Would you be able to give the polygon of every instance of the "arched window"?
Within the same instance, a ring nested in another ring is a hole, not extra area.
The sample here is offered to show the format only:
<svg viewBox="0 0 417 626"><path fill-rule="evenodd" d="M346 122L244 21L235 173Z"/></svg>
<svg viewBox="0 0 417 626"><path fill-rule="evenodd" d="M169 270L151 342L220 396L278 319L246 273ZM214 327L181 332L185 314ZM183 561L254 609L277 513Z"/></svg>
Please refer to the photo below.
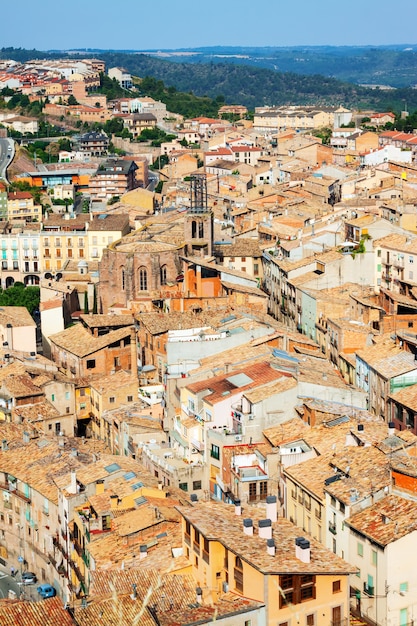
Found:
<svg viewBox="0 0 417 626"><path fill-rule="evenodd" d="M198 238L200 239L204 238L204 226L203 222L199 222L198 225Z"/></svg>
<svg viewBox="0 0 417 626"><path fill-rule="evenodd" d="M123 291L125 290L126 286L126 276L124 267L123 266L120 268L121 276L121 287Z"/></svg>
<svg viewBox="0 0 417 626"><path fill-rule="evenodd" d="M139 290L142 291L147 291L148 287L147 276L147 272L146 268L142 267L139 270Z"/></svg>
<svg viewBox="0 0 417 626"><path fill-rule="evenodd" d="M191 235L193 239L196 238L197 234L197 223L194 219L191 224Z"/></svg>
<svg viewBox="0 0 417 626"><path fill-rule="evenodd" d="M167 267L166 265L162 265L160 269L160 284L162 285L166 285L167 283Z"/></svg>

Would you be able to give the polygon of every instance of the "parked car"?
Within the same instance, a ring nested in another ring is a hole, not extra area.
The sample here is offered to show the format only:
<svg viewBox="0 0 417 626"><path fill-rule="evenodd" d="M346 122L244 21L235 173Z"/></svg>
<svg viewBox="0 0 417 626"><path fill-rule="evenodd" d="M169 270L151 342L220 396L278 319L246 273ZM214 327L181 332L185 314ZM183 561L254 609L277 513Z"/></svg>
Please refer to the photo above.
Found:
<svg viewBox="0 0 417 626"><path fill-rule="evenodd" d="M41 597L45 599L46 598L54 597L56 594L56 589L52 586L48 584L41 584L41 585L37 587L37 591Z"/></svg>
<svg viewBox="0 0 417 626"><path fill-rule="evenodd" d="M22 583L25 584L33 584L37 582L37 578L35 574L32 572L28 572L28 571L22 573Z"/></svg>

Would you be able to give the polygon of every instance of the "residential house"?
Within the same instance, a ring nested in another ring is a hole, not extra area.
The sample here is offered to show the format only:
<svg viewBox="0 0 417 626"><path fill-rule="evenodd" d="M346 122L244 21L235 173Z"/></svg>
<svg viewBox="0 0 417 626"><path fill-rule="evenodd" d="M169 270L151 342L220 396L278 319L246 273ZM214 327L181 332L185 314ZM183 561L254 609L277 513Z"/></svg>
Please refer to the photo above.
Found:
<svg viewBox="0 0 417 626"><path fill-rule="evenodd" d="M266 623L288 623L293 617L295 610L304 616L307 623L323 626L333 622L338 623L348 617L349 590L348 575L354 571L352 567L311 538L300 537L300 529L281 517L277 520L276 497L266 502L266 508L244 507L245 517L241 515L242 506L238 500L234 506L216 503L200 502L186 510L177 508L182 517L183 547L192 565L194 577L219 595L225 590L232 590L243 597L247 596L266 605Z"/></svg>
<svg viewBox="0 0 417 626"><path fill-rule="evenodd" d="M102 131L91 131L81 135L78 141L79 145L79 149L84 157L92 157L103 156L107 154L109 143L109 139L107 135Z"/></svg>
<svg viewBox="0 0 417 626"><path fill-rule="evenodd" d="M132 190L138 186L135 175L137 165L132 161L126 161L122 159L109 159L101 164L94 175L90 177L89 188L89 192L93 200L104 200L106 201L112 197L120 197L125 193Z"/></svg>
<svg viewBox="0 0 417 626"><path fill-rule="evenodd" d="M132 79L130 74L124 68L118 67L113 67L108 69L107 73L110 78L116 80L123 89L130 89L132 86Z"/></svg>
<svg viewBox="0 0 417 626"><path fill-rule="evenodd" d="M42 209L41 205L35 205L33 197L29 192L21 191L8 192L7 199L7 212L9 221L15 221L19 219L22 219L28 222L40 221L42 217Z"/></svg>
<svg viewBox="0 0 417 626"><path fill-rule="evenodd" d="M356 351L356 386L367 393L369 410L383 417L388 422L388 397L407 387L417 383L417 365L413 354L402 350L400 346L396 346L391 340L380 340L375 345Z"/></svg>
<svg viewBox="0 0 417 626"><path fill-rule="evenodd" d="M12 306L3 306L0 310L0 339L4 351L17 352L21 352L27 355L35 355L37 350L36 345L36 324L26 307Z"/></svg>
<svg viewBox="0 0 417 626"><path fill-rule="evenodd" d="M349 544L349 560L358 570L352 581L355 614L362 615L379 625L388 623L411 624L417 609L416 595L413 590L415 584L413 555L417 539L417 530L414 522L417 511L417 502L391 494L362 511L354 514L344 522L350 531Z"/></svg>
<svg viewBox="0 0 417 626"><path fill-rule="evenodd" d="M132 327L124 327L110 331L103 335L95 336L88 330L81 325L75 325L63 331L50 336L49 341L51 345L51 358L69 378L85 377L93 374L108 375L119 370L136 371L136 343Z"/></svg>

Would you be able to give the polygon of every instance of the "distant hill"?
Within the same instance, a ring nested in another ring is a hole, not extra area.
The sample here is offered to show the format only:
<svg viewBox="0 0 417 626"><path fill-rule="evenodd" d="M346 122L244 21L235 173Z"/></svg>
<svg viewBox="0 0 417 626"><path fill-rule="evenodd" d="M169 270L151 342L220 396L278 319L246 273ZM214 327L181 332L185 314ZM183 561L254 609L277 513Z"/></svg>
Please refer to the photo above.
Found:
<svg viewBox="0 0 417 626"><path fill-rule="evenodd" d="M179 63L143 54L123 54L112 52L104 52L99 55L109 65L122 65L132 74L141 77L150 76L163 81L168 86L174 86L177 90L215 99L220 95L229 103L243 104L252 110L255 106L292 104L343 105L364 109L371 108L378 110L390 109L400 111L406 101L410 110L417 108L417 90L410 88L384 90L368 88L319 75L306 75L280 72L251 65L244 65L226 62L192 63L183 61Z"/></svg>
<svg viewBox="0 0 417 626"><path fill-rule="evenodd" d="M417 110L417 90L409 87L394 89L373 89L338 80L331 76L343 71L350 73L354 67L367 78L362 82L382 84L381 74L375 75L383 65L387 64L386 72L405 76L414 67L414 81L417 76L417 54L413 49L405 51L393 48L323 48L279 48L215 48L184 52L174 51L162 53L173 55L161 58L161 54L91 50L77 51L76 57L95 55L103 59L108 66L123 66L132 74L141 78L149 76L164 82L165 86L174 88L179 91L230 103L242 104L253 110L254 106L295 104L340 105L362 109L390 110L401 111L406 103L409 110ZM49 53L8 48L0 50L0 58L13 58L24 61L29 58L62 57L65 53L54 51ZM281 65L306 69L305 73L283 72ZM321 67L324 75L309 73ZM273 65L274 69L263 67L266 63ZM369 68L365 73L362 68Z"/></svg>

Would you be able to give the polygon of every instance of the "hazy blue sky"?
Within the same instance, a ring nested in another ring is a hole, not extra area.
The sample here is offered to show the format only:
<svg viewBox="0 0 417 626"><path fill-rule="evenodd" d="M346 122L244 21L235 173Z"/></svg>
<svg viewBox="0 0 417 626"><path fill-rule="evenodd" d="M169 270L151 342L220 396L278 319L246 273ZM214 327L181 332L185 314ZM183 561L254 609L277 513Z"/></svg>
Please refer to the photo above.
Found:
<svg viewBox="0 0 417 626"><path fill-rule="evenodd" d="M102 0L20 0L16 3L4 0L0 9L0 47L36 48L42 50L80 48L153 49L224 45L274 46L331 44L340 45L417 44L415 26L417 15L417 0L402 0L398 6L387 0L351 0L347 2L336 2L332 0L300 0L296 1L268 0L261 2L246 0L161 0L157 1L125 0L120 1Z"/></svg>

